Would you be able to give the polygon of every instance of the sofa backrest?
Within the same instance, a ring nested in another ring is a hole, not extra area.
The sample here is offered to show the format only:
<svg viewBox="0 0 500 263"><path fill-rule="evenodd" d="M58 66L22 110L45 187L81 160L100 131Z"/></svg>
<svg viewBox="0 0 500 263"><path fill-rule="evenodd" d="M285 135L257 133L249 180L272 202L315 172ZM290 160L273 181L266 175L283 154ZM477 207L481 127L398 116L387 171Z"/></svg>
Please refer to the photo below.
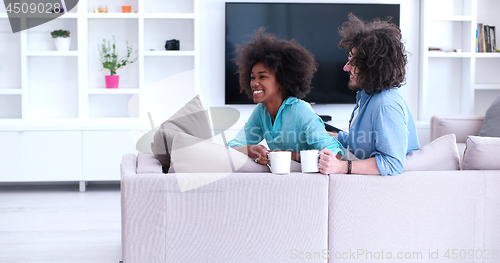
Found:
<svg viewBox="0 0 500 263"><path fill-rule="evenodd" d="M457 143L465 143L467 136L472 135L478 135L480 129L483 123L484 115L451 115L447 116L434 116L431 118L430 131L430 142L444 135L449 134L455 134Z"/></svg>

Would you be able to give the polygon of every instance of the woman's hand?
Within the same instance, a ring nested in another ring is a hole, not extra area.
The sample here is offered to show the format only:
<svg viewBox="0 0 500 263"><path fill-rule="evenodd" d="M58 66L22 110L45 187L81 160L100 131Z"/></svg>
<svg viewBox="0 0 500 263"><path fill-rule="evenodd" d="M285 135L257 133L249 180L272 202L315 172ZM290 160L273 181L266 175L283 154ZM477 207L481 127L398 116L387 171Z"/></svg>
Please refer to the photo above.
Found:
<svg viewBox="0 0 500 263"><path fill-rule="evenodd" d="M291 159L295 161L300 163L301 162L300 159L300 153L292 151L291 155Z"/></svg>
<svg viewBox="0 0 500 263"><path fill-rule="evenodd" d="M347 164L348 166L347 161L342 161L337 158L338 157L334 155L332 151L326 148L318 152L320 153L324 153L320 155L318 166L319 170L320 173L325 174L346 174L348 169Z"/></svg>
<svg viewBox="0 0 500 263"><path fill-rule="evenodd" d="M269 152L265 146L261 145L243 145L245 146L233 147L232 148L241 152L248 156L254 161L257 163L264 165L268 164L269 161L267 157L268 152Z"/></svg>
<svg viewBox="0 0 500 263"><path fill-rule="evenodd" d="M269 161L267 155L269 151L268 150L265 146L259 144L257 145L247 145L247 154L251 159L260 164L264 165L268 164Z"/></svg>

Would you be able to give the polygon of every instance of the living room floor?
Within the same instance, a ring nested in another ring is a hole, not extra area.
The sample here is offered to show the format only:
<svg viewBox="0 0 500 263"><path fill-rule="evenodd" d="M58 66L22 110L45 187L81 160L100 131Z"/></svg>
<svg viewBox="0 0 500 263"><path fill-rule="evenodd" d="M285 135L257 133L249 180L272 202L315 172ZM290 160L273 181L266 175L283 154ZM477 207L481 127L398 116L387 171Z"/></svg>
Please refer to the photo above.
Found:
<svg viewBox="0 0 500 263"><path fill-rule="evenodd" d="M118 183L92 183L87 186L86 192L79 192L77 184L56 184L28 185L24 184L6 185L0 185L0 262L33 262L40 263L45 262L84 263L118 263L121 259L121 226L120 203L120 187Z"/></svg>

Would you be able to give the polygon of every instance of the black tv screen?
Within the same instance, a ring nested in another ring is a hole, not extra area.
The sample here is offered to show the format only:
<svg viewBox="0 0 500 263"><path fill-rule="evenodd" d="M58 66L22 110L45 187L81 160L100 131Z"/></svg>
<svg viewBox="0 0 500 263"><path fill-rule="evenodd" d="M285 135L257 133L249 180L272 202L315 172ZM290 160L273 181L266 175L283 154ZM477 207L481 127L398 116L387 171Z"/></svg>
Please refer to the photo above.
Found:
<svg viewBox="0 0 500 263"><path fill-rule="evenodd" d="M225 74L225 104L253 104L253 100L244 93L240 93L238 77L235 73L237 71L237 67L232 60L236 55L234 51L237 44L242 44L248 42L259 27L266 27L266 33L274 33L281 39L294 39L301 45L314 54L319 67L312 80L312 91L303 99L311 103L322 104L348 104L355 103L355 92L347 89L348 75L342 70L347 60L347 52L336 47L341 39L338 33L338 29L348 18L348 14L351 13L365 20L371 20L375 18L385 19L390 16L393 22L399 26L400 18L400 4L341 4L333 3L329 4L307 3L228 3L226 5Z"/></svg>

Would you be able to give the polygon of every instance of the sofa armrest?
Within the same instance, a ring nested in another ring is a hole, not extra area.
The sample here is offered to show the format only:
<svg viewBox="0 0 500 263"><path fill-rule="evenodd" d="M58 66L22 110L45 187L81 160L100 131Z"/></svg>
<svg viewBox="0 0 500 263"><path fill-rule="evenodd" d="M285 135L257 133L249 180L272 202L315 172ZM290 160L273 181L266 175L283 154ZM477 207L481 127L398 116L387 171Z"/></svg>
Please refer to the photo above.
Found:
<svg viewBox="0 0 500 263"><path fill-rule="evenodd" d="M127 262L131 263L136 262L165 262L163 259L165 252L165 235L166 201L165 203L166 187L165 180L168 175L162 174L146 174L122 173L121 180L121 214L122 236L122 250L123 262ZM176 176L169 175L175 179ZM182 209L181 205L178 209Z"/></svg>
<svg viewBox="0 0 500 263"><path fill-rule="evenodd" d="M138 153L137 160L137 174L156 173L163 173L161 164L155 156L154 154L146 153Z"/></svg>
<svg viewBox="0 0 500 263"><path fill-rule="evenodd" d="M136 174L137 172L137 156L134 154L125 154L124 156L123 154L121 165L120 163L121 173L122 178L124 174Z"/></svg>
<svg viewBox="0 0 500 263"><path fill-rule="evenodd" d="M451 115L447 116L434 116L431 118L430 131L430 142L444 135L449 134L455 134L457 143L465 143L467 136L472 135L478 135L480 129L483 123L484 115Z"/></svg>

